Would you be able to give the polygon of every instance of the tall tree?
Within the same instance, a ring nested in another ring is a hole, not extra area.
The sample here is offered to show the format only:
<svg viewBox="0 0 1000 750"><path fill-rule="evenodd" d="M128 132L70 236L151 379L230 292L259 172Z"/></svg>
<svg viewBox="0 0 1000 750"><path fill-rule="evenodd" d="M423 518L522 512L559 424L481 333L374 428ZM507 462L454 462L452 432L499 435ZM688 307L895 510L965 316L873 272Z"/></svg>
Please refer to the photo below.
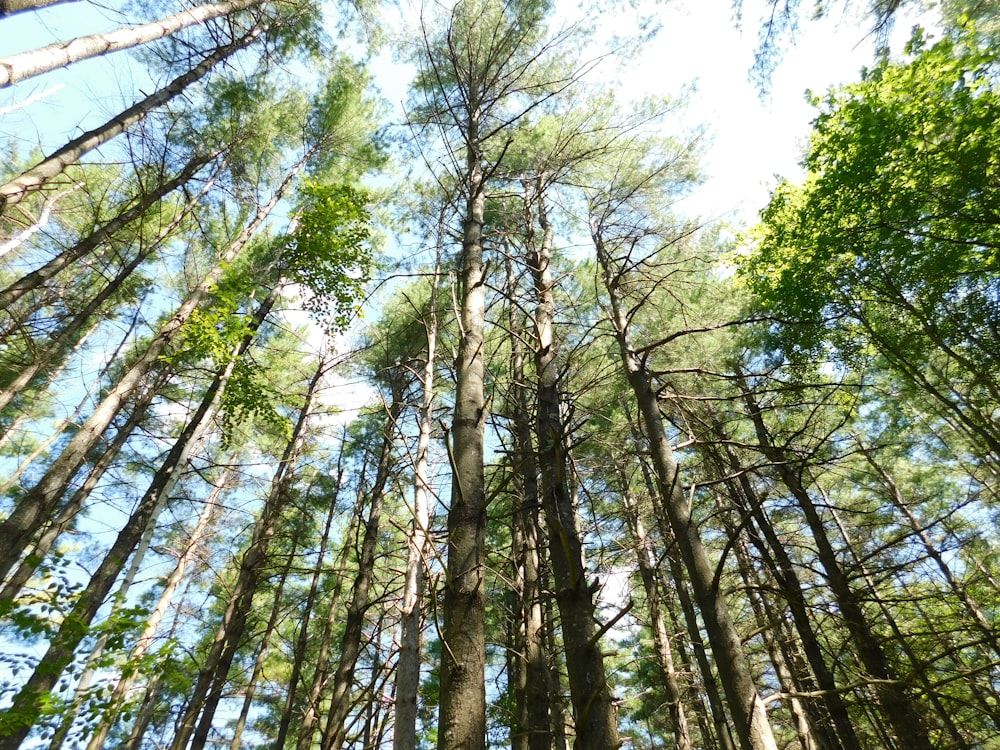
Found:
<svg viewBox="0 0 1000 750"><path fill-rule="evenodd" d="M485 748L486 730L484 588L484 554L486 510L484 467L485 384L484 380L485 272L483 238L487 185L502 156L490 163L487 150L511 124L569 82L545 75L544 60L557 40L544 38L544 22L549 4L532 0L507 4L490 0L463 0L450 9L441 27L424 27L424 47L417 84L425 99L418 116L427 124L439 128L446 141L462 201L462 249L460 255L459 321L461 336L456 363L457 384L452 425L448 439L453 472L452 498L448 514L448 552L443 614L443 655L438 743L441 750Z"/></svg>

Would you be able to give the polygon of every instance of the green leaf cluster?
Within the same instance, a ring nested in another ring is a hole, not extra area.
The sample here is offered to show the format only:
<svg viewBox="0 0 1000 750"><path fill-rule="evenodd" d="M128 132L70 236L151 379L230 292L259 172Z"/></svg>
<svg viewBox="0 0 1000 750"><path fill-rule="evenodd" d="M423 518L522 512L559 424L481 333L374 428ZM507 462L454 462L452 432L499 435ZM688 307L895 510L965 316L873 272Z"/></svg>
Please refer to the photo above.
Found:
<svg viewBox="0 0 1000 750"><path fill-rule="evenodd" d="M996 272L1000 271L1000 193L995 189L1000 173L1000 103L994 59L961 40L946 39L926 49L919 33L911 44L909 62L883 62L865 73L862 82L831 92L815 104L821 108L803 164L809 172L803 185L780 184L754 233L755 249L741 263L741 275L764 306L795 324L781 328L781 343L787 354L833 354L848 359L891 350L898 357L926 364L943 354L973 373L995 379L1000 313Z"/></svg>
<svg viewBox="0 0 1000 750"><path fill-rule="evenodd" d="M325 185L307 180L302 189L303 206L297 226L282 260L284 272L288 279L305 287L309 293L305 302L305 308L331 331L344 330L354 317L374 266L368 193L348 185Z"/></svg>

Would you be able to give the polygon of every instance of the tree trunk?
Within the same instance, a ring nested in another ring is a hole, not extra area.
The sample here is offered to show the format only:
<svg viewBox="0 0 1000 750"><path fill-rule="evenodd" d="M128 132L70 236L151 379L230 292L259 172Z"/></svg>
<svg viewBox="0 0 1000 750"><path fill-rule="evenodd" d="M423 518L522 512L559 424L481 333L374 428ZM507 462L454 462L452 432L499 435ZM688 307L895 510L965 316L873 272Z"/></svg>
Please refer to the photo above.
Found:
<svg viewBox="0 0 1000 750"><path fill-rule="evenodd" d="M306 436L306 427L315 404L315 396L327 366L325 358L320 360L310 381L303 406L279 462L263 507L255 524L250 542L240 561L238 576L224 614L188 699L187 708L179 723L171 746L173 750L183 750L190 744L191 750L202 750L207 742L213 720L232 661L238 648L261 576L268 559L269 547L281 515L291 500L290 492L295 470Z"/></svg>
<svg viewBox="0 0 1000 750"><path fill-rule="evenodd" d="M94 57L138 46L173 34L188 27L204 23L211 19L230 14L261 3L265 0L227 0L223 2L204 4L148 23L107 32L78 37L65 42L58 42L36 49L0 58L0 89L26 79ZM0 16L5 15L0 7Z"/></svg>
<svg viewBox="0 0 1000 750"><path fill-rule="evenodd" d="M622 497L627 523L632 539L649 612L649 626L654 638L655 655L663 680L666 701L676 740L676 750L694 750L682 694L676 671L664 616L660 581L657 574L658 559L648 540L638 505L628 488L627 477L622 476Z"/></svg>
<svg viewBox="0 0 1000 750"><path fill-rule="evenodd" d="M171 486L181 461L187 456L209 414L213 409L229 368L218 374L204 395L200 404L154 477L149 487L60 627L31 676L14 698L8 714L13 720L0 740L0 750L17 750L42 712L48 695L54 688L61 674L72 661L75 650L86 634L90 624L161 505L165 490Z"/></svg>
<svg viewBox="0 0 1000 750"><path fill-rule="evenodd" d="M348 605L343 634L340 645L338 665L333 677L331 700L322 746L323 750L342 750L347 734L346 722L351 706L351 690L354 684L354 673L360 653L365 614L369 605L369 593L375 570L375 558L386 486L392 471L392 452L395 436L398 431L398 419L403 407L404 386L400 371L390 374L392 394L384 429L374 483L369 493L369 513L365 525L358 561L358 572L353 585L351 599ZM359 511L362 504L359 497Z"/></svg>
<svg viewBox="0 0 1000 750"><path fill-rule="evenodd" d="M538 380L536 429L541 487L541 499L549 536L549 556L552 566L556 600L559 608L576 730L574 750L612 750L620 745L613 698L607 680L597 631L593 593L596 588L588 581L576 509L568 483L569 472L561 411L554 325L555 305L550 265L552 254L553 229L548 221L540 177L535 185L541 240L530 253L528 263L532 274L537 304L534 318L536 349L534 356L536 375Z"/></svg>
<svg viewBox="0 0 1000 750"><path fill-rule="evenodd" d="M8 240L0 244L0 259L16 250L31 237L47 226L56 203L62 198L84 187L84 183L79 182L47 198L44 202L41 212L36 220ZM4 0L0 0L1 5Z"/></svg>
<svg viewBox="0 0 1000 750"><path fill-rule="evenodd" d="M763 501L758 495L747 472L730 445L731 441L715 415L710 415L711 429L720 446L711 452L721 464L719 471L720 475L737 477L734 487L732 479L727 481L731 496L744 518L750 517L746 525L751 540L755 542L771 574L778 583L791 615L801 645L829 720L819 718L819 731L828 745L836 750L861 750L861 746L846 706L814 627L804 591L795 566L786 548L764 510ZM804 686L807 691L813 691L813 686L809 684ZM764 536L759 541L757 531ZM704 445L706 450L713 446Z"/></svg>
<svg viewBox="0 0 1000 750"><path fill-rule="evenodd" d="M660 415L656 394L651 387L645 361L633 348L627 316L622 308L617 287L618 281L598 228L592 224L591 230L612 308L612 321L626 377L636 399L649 444L659 493L705 625L741 746L745 750L778 750L763 702L758 692L743 649L740 636L731 619L727 604L715 581L715 573L679 481L679 471Z"/></svg>
<svg viewBox="0 0 1000 750"><path fill-rule="evenodd" d="M461 258L461 337L456 362L456 390L449 450L453 474L451 499L447 524L447 562L443 606L443 651L441 673L438 750L485 750L486 733L484 555L486 516L484 461L485 394L484 366L485 288L482 236L485 207L485 187L477 121L471 117L467 127L466 201ZM470 101L469 113L478 113L480 102Z"/></svg>
<svg viewBox="0 0 1000 750"><path fill-rule="evenodd" d="M287 691L274 743L274 748L284 748L290 728L305 659L311 633L309 628L318 595L332 527L337 511L337 502L343 482L343 448L341 450L337 465L336 482L333 496L327 499L329 506L317 556L316 564L313 569L310 584L298 623L298 631L293 648L291 668L286 689Z"/></svg>
<svg viewBox="0 0 1000 750"><path fill-rule="evenodd" d="M351 540L356 536L356 524L360 523L359 514L352 514L350 522L344 536L344 545L341 550L336 568L333 572L334 588L319 646L312 680L306 701L295 750L311 750L318 722L318 713L321 697L328 681L333 629L340 614L340 601L345 580ZM282 723L291 721L292 706L286 703Z"/></svg>
<svg viewBox="0 0 1000 750"><path fill-rule="evenodd" d="M718 682L709 662L707 651L701 635L701 630L678 552L673 532L666 517L653 473L644 459L640 458L640 468L653 508L653 515L665 549L665 558L670 569L670 574L684 620L684 627L688 635L701 678L701 687L695 685L694 692L700 696L702 691L707 699L713 730L708 729L707 716L700 726L703 733L702 743L711 750L715 750L716 742L721 750L734 750L732 737L723 699L719 691ZM639 427L632 422L631 428L636 439L640 439Z"/></svg>
<svg viewBox="0 0 1000 750"><path fill-rule="evenodd" d="M37 529L53 512L70 481L88 454L98 443L104 432L124 403L142 384L144 379L161 358L185 323L221 277L225 269L237 256L293 183L296 176L310 156L310 151L291 170L268 203L258 208L257 214L218 260L218 264L210 271L153 338L144 352L109 392L51 465L35 487L27 492L0 526L0 577L6 576Z"/></svg>
<svg viewBox="0 0 1000 750"><path fill-rule="evenodd" d="M273 593L273 600L270 614L264 630L259 637L259 644L251 673L245 691L243 703L234 728L229 750L240 750L243 746L243 735L251 708L256 694L256 690L269 650L270 641L278 624L285 585L294 564L299 540L304 524L296 523L286 562ZM289 692L294 689L289 685Z"/></svg>
<svg viewBox="0 0 1000 750"><path fill-rule="evenodd" d="M524 363L522 316L515 303L516 277L511 255L506 253L508 311L511 352L512 401L510 418L514 425L514 450L515 470L520 482L520 495L515 495L517 504L512 522L512 545L514 557L514 592L519 598L514 610L516 639L513 647L515 703L516 709L512 746L524 750L548 750L553 742L549 712L550 692L546 646L544 639L545 625L542 598L541 540L538 467L530 418L531 409Z"/></svg>
<svg viewBox="0 0 1000 750"><path fill-rule="evenodd" d="M431 289L428 320L424 321L426 336L426 356L421 380L422 398L416 454L414 458L414 491L412 526L407 538L407 558L404 588L400 610L401 628L399 654L397 659L395 693L395 715L393 725L393 750L416 750L416 728L421 656L421 605L423 598L426 561L429 550L429 532L431 517L428 499L431 491L428 475L428 461L434 414L435 390L434 378L438 327L437 305L440 276L440 260L444 235L443 227L439 226L437 251Z"/></svg>
<svg viewBox="0 0 1000 750"><path fill-rule="evenodd" d="M51 550L59 536L66 530L83 507L107 470L112 466L121 450L145 415L150 403L163 383L163 378L158 378L150 384L133 404L128 419L116 432L110 445L102 452L82 484L59 510L55 519L43 528L37 539L0 590L0 602L13 600L19 593Z"/></svg>

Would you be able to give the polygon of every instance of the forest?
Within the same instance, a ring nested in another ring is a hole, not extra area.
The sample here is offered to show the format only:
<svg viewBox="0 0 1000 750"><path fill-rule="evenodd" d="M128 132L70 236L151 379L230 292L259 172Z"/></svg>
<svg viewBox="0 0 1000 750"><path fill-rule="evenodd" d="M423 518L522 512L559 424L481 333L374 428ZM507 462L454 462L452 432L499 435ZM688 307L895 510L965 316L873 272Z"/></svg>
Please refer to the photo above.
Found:
<svg viewBox="0 0 1000 750"><path fill-rule="evenodd" d="M854 19L838 32L876 47L853 81L808 93L813 118L798 174L781 178L745 223L694 214L688 199L704 185L711 130L685 113L696 88L633 97L614 76L644 48L672 43L662 14L682 1L437 0L393 4L367 0L142 0L0 0L0 482L0 749L539 750L1000 750L1000 9L993 0L735 1L729 22L759 41L746 75L764 98L802 24ZM25 17L53 26L72 12L95 23L35 44L13 31ZM389 55L411 76L400 108L381 93L377 60Z"/></svg>

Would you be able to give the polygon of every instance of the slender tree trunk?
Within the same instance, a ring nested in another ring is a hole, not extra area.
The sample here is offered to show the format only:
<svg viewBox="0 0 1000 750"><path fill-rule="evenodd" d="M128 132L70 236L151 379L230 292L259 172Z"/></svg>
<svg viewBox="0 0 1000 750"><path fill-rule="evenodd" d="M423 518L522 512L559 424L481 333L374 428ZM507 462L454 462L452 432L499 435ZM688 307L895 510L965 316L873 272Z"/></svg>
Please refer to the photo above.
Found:
<svg viewBox="0 0 1000 750"><path fill-rule="evenodd" d="M645 361L635 350L631 342L628 319L622 307L617 286L620 279L611 268L611 261L597 227L592 225L592 233L612 309L612 321L626 377L636 399L649 444L659 493L706 628L741 747L745 750L778 750L763 701L758 692L742 646L741 638L732 621L726 601L715 580L715 569L708 557L689 503L680 485L679 472L660 414L656 394L651 387Z"/></svg>
<svg viewBox="0 0 1000 750"><path fill-rule="evenodd" d="M293 168L267 204L260 206L255 217L220 257L217 264L188 296L171 318L164 324L143 353L110 391L51 465L35 487L27 492L0 526L0 577L6 576L37 529L53 511L71 479L127 399L142 385L143 381L168 348L184 324L201 303L227 267L237 256L293 183L295 177L309 158L311 151Z"/></svg>
<svg viewBox="0 0 1000 750"><path fill-rule="evenodd" d="M34 544L20 561L0 591L0 602L13 600L19 593L51 550L57 539L68 528L85 504L105 473L113 464L135 429L145 416L149 405L165 378L161 377L152 382L133 404L128 419L115 434L111 443L101 454L82 484L59 510L55 519L48 525L43 527Z"/></svg>
<svg viewBox="0 0 1000 750"><path fill-rule="evenodd" d="M270 642L274 635L280 614L285 585L295 562L298 544L304 524L296 523L285 565L280 574L277 585L274 589L271 611L264 630L259 637L260 642L248 682L245 691L243 703L233 731L233 735L230 744L230 750L240 750L246 725L256 694L257 687L270 647Z"/></svg>
<svg viewBox="0 0 1000 750"><path fill-rule="evenodd" d="M188 698L187 709L180 721L171 746L173 750L183 750L190 744L191 750L202 750L207 742L213 720L232 661L238 648L261 576L268 559L269 547L281 516L291 499L291 489L295 468L305 441L307 424L313 409L318 388L327 367L325 358L320 360L310 381L303 406L281 457L263 508L255 524L251 540L241 559L237 579L222 619Z"/></svg>
<svg viewBox="0 0 1000 750"><path fill-rule="evenodd" d="M424 322L426 334L426 355L421 383L422 387L422 402L419 420L419 430L414 467L413 516L411 529L407 538L407 558L404 588L400 610L401 629L399 654L397 659L395 693L395 714L393 726L393 750L416 750L416 727L421 658L421 605L425 584L425 569L429 546L429 530L431 518L429 505L430 487L428 473L429 450L434 416L435 390L434 378L438 327L437 305L440 276L440 260L444 235L443 227L439 226L437 251L431 289L428 318Z"/></svg>
<svg viewBox="0 0 1000 750"><path fill-rule="evenodd" d="M761 411L747 385L741 378L740 385L746 410L753 422L761 453L772 463L782 482L796 500L802 511L816 546L819 559L858 655L868 674L874 680L873 689L899 743L906 750L931 750L931 743L918 711L895 675L885 652L870 626L847 576L839 562L816 506L785 453L773 443Z"/></svg>
<svg viewBox="0 0 1000 750"><path fill-rule="evenodd" d="M738 570L757 623L757 629L765 643L780 689L786 696L788 710L794 720L802 750L827 750L823 734L814 729L820 725L820 719L805 706L797 694L804 691L789 666L788 649L779 627L779 616L761 594L764 585L750 555L747 543L720 502L719 510L723 517L728 538L734 540L733 549L736 557Z"/></svg>
<svg viewBox="0 0 1000 750"><path fill-rule="evenodd" d="M340 552L338 563L332 575L335 582L323 631L321 635L312 679L305 706L296 746L296 750L310 750L313 746L313 741L318 722L318 713L321 697L329 678L329 665L331 656L333 631L337 618L341 615L340 602L346 577L347 564L351 545L349 541L355 537L355 524L360 523L359 514L352 514L351 521L344 536L344 545ZM290 721L292 706L287 705L282 721Z"/></svg>
<svg viewBox="0 0 1000 750"><path fill-rule="evenodd" d="M128 207L117 216L86 236L42 266L10 284L0 292L0 308L8 309L30 292L41 287L60 272L93 252L117 232L142 216L153 206L170 193L186 184L207 164L213 159L215 155L199 155L190 159L176 176L160 182L150 190L144 192Z"/></svg>
<svg viewBox="0 0 1000 750"><path fill-rule="evenodd" d="M286 697L274 743L274 748L285 748L299 691L299 685L311 635L310 626L317 598L334 519L337 513L337 501L343 481L343 448L341 450L338 460L335 489L333 495L327 499L329 506L317 556L317 561L312 574L309 588L298 625L298 632L293 649L291 670L288 680Z"/></svg>
<svg viewBox="0 0 1000 750"><path fill-rule="evenodd" d="M159 491L160 502L146 523L145 529L133 554L127 570L113 598L114 604L108 619L116 618L127 599L132 585L142 566L152 541L159 515L177 482L192 453L199 447L209 424L207 415L198 422L197 428L184 440L184 447ZM94 666L103 655L107 642L107 635L102 634L92 649L83 675L80 680L81 687L71 706L66 712L50 744L50 750L58 750L68 733L82 704L82 694L89 688L96 670ZM222 378L222 382L216 390L216 396L223 390L237 358L241 352L236 351Z"/></svg>
<svg viewBox="0 0 1000 750"><path fill-rule="evenodd" d="M548 221L540 177L534 186L542 238L528 260L534 282L537 304L534 319L536 343L535 368L538 380L536 428L541 486L541 499L549 536L549 555L552 565L556 600L559 608L576 729L574 750L612 750L620 745L613 697L607 681L597 630L592 585L588 580L576 509L568 483L569 471L561 412L554 326L555 306L551 268L553 230Z"/></svg>
<svg viewBox="0 0 1000 750"><path fill-rule="evenodd" d="M996 656L1000 658L1000 640L996 629L991 625L982 608L971 596L966 588L953 571L936 545L910 508L899 488L892 477L876 458L872 452L859 444L859 449L879 477L886 490L886 494L893 505L903 516L913 532L923 546L925 552L938 568L952 592L963 605L967 613L986 643Z"/></svg>
<svg viewBox="0 0 1000 750"><path fill-rule="evenodd" d="M701 678L700 690L695 684L695 692L700 696L703 691L706 698L713 728L709 729L707 716L701 726L703 733L702 743L708 748L715 750L715 742L723 750L734 750L729 722L717 680L709 662L707 650L703 641L695 607L690 594L682 562L679 558L673 532L662 506L658 488L653 474L645 460L640 459L640 468L653 508L653 515L666 550L665 554L674 588L684 621L684 628L688 635ZM641 434L637 425L630 424L634 437L638 440Z"/></svg>
<svg viewBox="0 0 1000 750"><path fill-rule="evenodd" d="M438 750L485 750L486 726L485 665L485 604L484 577L486 514L484 459L485 397L484 335L485 321L485 275L482 238L485 208L485 185L477 116L483 104L475 100L467 102L470 116L466 128L466 200L461 258L461 300L460 319L461 337L455 365L457 381L449 450L453 474L451 499L447 524L447 562L443 606L443 645L438 732Z"/></svg>
<svg viewBox="0 0 1000 750"><path fill-rule="evenodd" d="M527 386L521 315L515 303L516 279L514 265L508 252L506 260L512 383L512 420L514 428L516 470L520 480L521 496L514 511L513 532L515 591L519 600L513 612L520 614L516 626L517 638L514 651L517 679L515 686L516 717L514 742L525 750L549 750L552 742L548 665L544 634L545 626L542 599L541 539L538 466L530 417L532 411Z"/></svg>
<svg viewBox="0 0 1000 750"><path fill-rule="evenodd" d="M877 605L898 646L909 662L912 670L908 677L922 687L922 691L927 701L934 710L940 723L951 738L949 745L957 750L973 750L949 711L943 705L937 690L930 682L923 666L924 662L915 652L907 637L900 628L892 612L878 591L877 584L863 561L857 554L852 540L835 507L824 494L824 500L854 562L861 575L861 579L865 585L863 596ZM913 728L910 732L922 732L926 734L930 743L929 735L922 722L919 727ZM919 707L914 699L910 704L916 717ZM902 692L902 686L897 683L896 688Z"/></svg>
<svg viewBox="0 0 1000 750"><path fill-rule="evenodd" d="M102 372L95 377L78 402L72 413L53 427L49 436L38 444L32 452L21 461L14 470L0 485L0 496L5 495L11 488L15 486L22 475L39 457L47 453L52 444L79 423L80 417L90 405L94 393L101 387L103 379L129 341L129 335L134 328L134 320L133 325L120 342L116 351L107 361Z"/></svg>
<svg viewBox="0 0 1000 750"><path fill-rule="evenodd" d="M175 479L177 468L187 456L205 421L214 407L229 368L218 374L207 390L198 408L177 440L130 517L61 625L31 676L14 698L8 714L15 719L0 737L0 750L17 750L40 715L47 697L66 668L73 660L75 650L86 634L88 628L136 546L144 536L151 520L158 511L165 494Z"/></svg>
<svg viewBox="0 0 1000 750"><path fill-rule="evenodd" d="M386 486L392 472L392 451L398 429L398 421L403 405L404 386L400 372L390 374L392 391L374 483L369 493L369 512L364 531L358 562L358 573L353 585L351 599L348 605L343 634L340 645L338 665L333 677L331 702L324 733L323 750L339 750L343 748L347 733L346 721L351 707L351 692L354 682L354 674L360 653L365 614L369 605L369 593L375 571L375 557Z"/></svg>
<svg viewBox="0 0 1000 750"><path fill-rule="evenodd" d="M638 505L628 488L627 477L622 476L622 495L627 523L636 554L637 562L646 597L649 614L649 626L653 634L656 660L661 672L667 705L673 726L677 750L693 750L693 744L680 686L676 672L663 610L661 587L657 573L657 559L648 539Z"/></svg>
<svg viewBox="0 0 1000 750"><path fill-rule="evenodd" d="M219 63L256 41L265 31L259 27L255 27L237 39L216 48L197 65L162 88L128 108L101 125L75 138L14 179L0 186L0 216L11 205L18 202L32 192L40 189L44 184L63 173L69 166L76 163L86 154L112 139L146 117L150 112L174 98L203 77Z"/></svg>
<svg viewBox="0 0 1000 750"><path fill-rule="evenodd" d="M550 594L543 599L544 644L545 652L549 656L547 664L550 732L553 750L569 750L567 727L569 722L566 714L562 678L559 657L561 650L557 647L554 605L553 598ZM546 569L542 576L544 589L549 583Z"/></svg>
<svg viewBox="0 0 1000 750"><path fill-rule="evenodd" d="M0 89L26 79L91 58L135 47L173 34L188 27L205 23L211 19L230 14L262 3L265 0L229 0L222 2L205 4L144 24L118 29L114 31L78 37L68 41L55 43L29 51L0 58Z"/></svg>
<svg viewBox="0 0 1000 750"><path fill-rule="evenodd" d="M147 617L146 624L128 659L128 663L135 664L146 655L185 575L188 567L202 546L220 498L228 483L232 470L232 464L227 464L214 484L213 489L201 512L184 548L180 553L173 569L167 578L156 605ZM101 718L87 746L87 750L101 750L104 746L112 725L112 719L126 703L129 693L138 676L138 671L128 671L119 678L108 700L109 709L102 713Z"/></svg>
<svg viewBox="0 0 1000 750"><path fill-rule="evenodd" d="M792 617L800 643L830 721L819 719L820 732L828 745L836 750L861 750L861 746L846 706L815 630L803 588L794 564L785 546L765 512L763 502L750 481L750 477L730 445L730 440L717 418L711 415L711 428L721 447L711 453L718 458L720 475L736 477L735 483L731 480L726 483L730 488L730 495L743 516L753 518L745 524L752 542L754 541L772 575L779 585ZM804 687L808 692L814 690L811 679ZM764 536L763 540L758 539L758 532Z"/></svg>

